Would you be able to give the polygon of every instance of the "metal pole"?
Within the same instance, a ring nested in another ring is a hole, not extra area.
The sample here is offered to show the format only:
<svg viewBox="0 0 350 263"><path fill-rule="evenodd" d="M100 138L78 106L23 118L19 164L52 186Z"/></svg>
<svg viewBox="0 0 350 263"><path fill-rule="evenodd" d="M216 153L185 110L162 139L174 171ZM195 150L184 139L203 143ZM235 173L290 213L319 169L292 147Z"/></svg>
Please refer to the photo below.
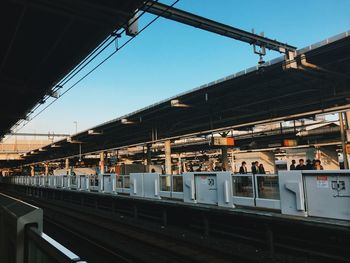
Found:
<svg viewBox="0 0 350 263"><path fill-rule="evenodd" d="M104 174L105 172L105 152L101 152L100 155L100 164L99 162L100 166L100 174Z"/></svg>
<svg viewBox="0 0 350 263"><path fill-rule="evenodd" d="M164 142L165 154L165 173L169 175L172 174L172 170L171 155L171 142L172 141L168 140Z"/></svg>
<svg viewBox="0 0 350 263"><path fill-rule="evenodd" d="M77 134L77 121L72 122L75 124L75 134Z"/></svg>
<svg viewBox="0 0 350 263"><path fill-rule="evenodd" d="M341 139L342 145L343 157L344 169L349 169L349 165L347 155L346 141L345 134L345 129L344 124L343 113L341 112L338 113L340 126Z"/></svg>
<svg viewBox="0 0 350 263"><path fill-rule="evenodd" d="M79 143L79 162L81 162L82 158L82 154L81 143Z"/></svg>
<svg viewBox="0 0 350 263"><path fill-rule="evenodd" d="M348 111L345 113L345 117L346 127L347 125L346 129L349 130L350 130L350 111ZM347 139L348 143L350 141L348 137Z"/></svg>
<svg viewBox="0 0 350 263"><path fill-rule="evenodd" d="M227 171L228 169L228 150L227 146L222 146L221 149L221 153L222 157L221 158L222 166L223 170Z"/></svg>
<svg viewBox="0 0 350 263"><path fill-rule="evenodd" d="M67 157L65 160L65 165L66 173L70 172L69 171L69 160Z"/></svg>

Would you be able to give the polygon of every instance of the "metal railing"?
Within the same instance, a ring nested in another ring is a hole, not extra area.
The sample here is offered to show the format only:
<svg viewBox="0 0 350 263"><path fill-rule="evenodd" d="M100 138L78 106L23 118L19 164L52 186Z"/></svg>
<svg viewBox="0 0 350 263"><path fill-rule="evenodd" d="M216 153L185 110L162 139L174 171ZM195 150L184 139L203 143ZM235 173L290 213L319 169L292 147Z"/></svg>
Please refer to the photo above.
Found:
<svg viewBox="0 0 350 263"><path fill-rule="evenodd" d="M39 263L80 263L87 262L81 260L78 256L54 240L47 235L41 232L34 226L28 226L25 230L25 259L24 263L30 263L34 262Z"/></svg>
<svg viewBox="0 0 350 263"><path fill-rule="evenodd" d="M42 209L31 205L7 195L0 193L0 263L75 263L73 262L80 263L86 262L81 260L78 256L60 244L42 232L43 214Z"/></svg>

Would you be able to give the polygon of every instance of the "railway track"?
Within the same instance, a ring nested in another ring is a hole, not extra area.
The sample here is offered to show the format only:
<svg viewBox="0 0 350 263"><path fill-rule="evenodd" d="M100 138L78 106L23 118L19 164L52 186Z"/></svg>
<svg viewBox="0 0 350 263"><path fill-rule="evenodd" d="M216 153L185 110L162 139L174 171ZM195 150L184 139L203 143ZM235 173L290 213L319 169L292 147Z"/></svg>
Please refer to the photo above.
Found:
<svg viewBox="0 0 350 263"><path fill-rule="evenodd" d="M160 221L135 218L126 210L119 207L115 209L111 208L109 203L97 202L88 203L70 198L69 200L58 198L50 199L40 198L33 196L29 197L23 194L15 193L27 201L43 208L45 217L45 225L53 226L52 236L60 242L65 244L64 236L62 240L54 235L58 232L70 231L72 236L84 237L74 244L85 242L89 243L93 250L100 247L99 251L105 253L97 258L113 258L105 262L235 262L306 262L310 263L317 262L350 262L349 257L343 254L344 249L336 246L341 242L327 243L323 240L304 240L291 230L274 228L274 247L269 250L268 241L265 236L266 232L255 225L237 224L237 220L228 225L223 221L210 226L210 230L205 235L201 222L191 220L190 215L182 214L189 222L187 227L181 223L181 227L174 226L173 221L168 227L161 227ZM73 250L75 245L71 243L66 245ZM327 252L330 248L335 251L334 255ZM341 240L346 247L346 240ZM138 211L140 217L142 211ZM61 226L62 230L57 231ZM97 260L92 262L102 262Z"/></svg>
<svg viewBox="0 0 350 263"><path fill-rule="evenodd" d="M126 224L119 223L85 213L74 211L69 211L65 208L57 205L48 204L48 202L39 201L35 198L29 198L21 196L22 199L44 209L44 231L61 243L69 247L78 253L90 263L96 262L101 263L101 257L103 257L103 262L249 262L261 262L261 258L249 255L245 256L240 253L236 255L204 247L199 244L195 245L184 240L180 240L172 239L165 235L162 236L152 231L131 227ZM90 247L99 252L95 255L89 252L85 250Z"/></svg>

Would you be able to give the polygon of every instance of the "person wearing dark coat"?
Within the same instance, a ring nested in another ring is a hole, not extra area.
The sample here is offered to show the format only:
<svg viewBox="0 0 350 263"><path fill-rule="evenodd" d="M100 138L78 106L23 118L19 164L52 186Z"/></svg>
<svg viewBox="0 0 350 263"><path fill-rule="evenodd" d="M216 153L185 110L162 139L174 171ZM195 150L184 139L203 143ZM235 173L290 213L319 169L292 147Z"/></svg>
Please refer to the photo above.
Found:
<svg viewBox="0 0 350 263"><path fill-rule="evenodd" d="M300 159L299 162L300 163L296 166L296 170L306 170L306 167L304 163L304 159Z"/></svg>
<svg viewBox="0 0 350 263"><path fill-rule="evenodd" d="M314 168L312 163L310 159L307 159L306 164L306 170L313 170Z"/></svg>
<svg viewBox="0 0 350 263"><path fill-rule="evenodd" d="M258 168L259 172L259 174L266 174L263 164L261 163Z"/></svg>
<svg viewBox="0 0 350 263"><path fill-rule="evenodd" d="M247 162L243 161L241 167L240 165L239 173L242 174L247 174L247 170L246 163Z"/></svg>
<svg viewBox="0 0 350 263"><path fill-rule="evenodd" d="M258 174L259 172L259 162L257 161L255 162L253 162L252 165L252 173L254 174Z"/></svg>
<svg viewBox="0 0 350 263"><path fill-rule="evenodd" d="M291 165L290 166L290 170L295 170L296 168L296 164L295 166L296 162L293 158Z"/></svg>
<svg viewBox="0 0 350 263"><path fill-rule="evenodd" d="M323 170L324 169L322 165L321 166L321 161L319 160L315 160L314 169L317 170Z"/></svg>

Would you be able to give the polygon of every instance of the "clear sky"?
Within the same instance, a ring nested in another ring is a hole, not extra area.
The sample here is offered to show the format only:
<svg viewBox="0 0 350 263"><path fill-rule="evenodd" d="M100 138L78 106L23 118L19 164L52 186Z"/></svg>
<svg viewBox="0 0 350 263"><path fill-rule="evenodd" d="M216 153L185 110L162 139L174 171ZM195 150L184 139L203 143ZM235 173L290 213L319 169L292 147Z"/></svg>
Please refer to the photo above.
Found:
<svg viewBox="0 0 350 263"><path fill-rule="evenodd" d="M21 130L21 132L36 132L75 133L75 120L78 124L78 131L84 130L151 104L212 81L226 76L257 64L258 58L252 51L252 47L247 44L164 19L160 18L128 45L97 70ZM231 0L181 0L175 7L249 31L254 28L256 32L264 31L266 36L301 48L350 29L350 0L306 0L302 1L254 0L237 1ZM140 27L152 19L153 15L146 15L141 18ZM279 56L277 52L268 52L266 60ZM160 0L160 2L170 4L173 0Z"/></svg>

